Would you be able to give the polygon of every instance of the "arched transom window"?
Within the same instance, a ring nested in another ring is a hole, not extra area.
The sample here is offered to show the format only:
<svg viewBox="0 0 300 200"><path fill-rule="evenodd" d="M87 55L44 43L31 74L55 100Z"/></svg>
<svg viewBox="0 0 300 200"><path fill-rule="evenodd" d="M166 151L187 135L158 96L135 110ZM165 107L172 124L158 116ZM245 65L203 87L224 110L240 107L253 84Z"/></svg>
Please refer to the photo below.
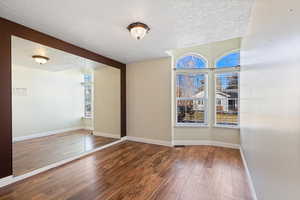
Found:
<svg viewBox="0 0 300 200"><path fill-rule="evenodd" d="M216 68L222 68L231 67L235 67L240 66L240 53L239 51L237 52L233 52L226 55L222 57L218 60L216 64Z"/></svg>
<svg viewBox="0 0 300 200"><path fill-rule="evenodd" d="M193 55L188 55L183 57L179 59L178 60L176 64L176 68L179 69L195 69L206 68L207 66L207 61L200 56L199 55L191 54Z"/></svg>

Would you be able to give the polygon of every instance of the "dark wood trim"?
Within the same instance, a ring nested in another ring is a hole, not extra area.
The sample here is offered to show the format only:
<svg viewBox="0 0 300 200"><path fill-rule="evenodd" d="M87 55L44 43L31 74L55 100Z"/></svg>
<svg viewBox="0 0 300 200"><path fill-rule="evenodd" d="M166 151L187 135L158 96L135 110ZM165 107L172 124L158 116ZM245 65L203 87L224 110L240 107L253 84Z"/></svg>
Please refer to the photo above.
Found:
<svg viewBox="0 0 300 200"><path fill-rule="evenodd" d="M126 103L126 67L122 67L124 68L121 68L121 137L125 137L126 136L127 124Z"/></svg>
<svg viewBox="0 0 300 200"><path fill-rule="evenodd" d="M16 23L0 17L0 90L1 95L0 106L0 143L1 147L0 156L0 178L12 175L12 127L11 82L11 36L13 35L57 49L82 57L104 64L117 68L121 70L121 137L126 136L126 65L122 63L87 50L64 41L51 36Z"/></svg>
<svg viewBox="0 0 300 200"><path fill-rule="evenodd" d="M10 34L3 30L1 26L0 27L0 85L0 95L1 93L0 102L0 148L1 146L0 155L0 178L8 176L12 174L12 115L11 104L12 100L11 91L11 38Z"/></svg>

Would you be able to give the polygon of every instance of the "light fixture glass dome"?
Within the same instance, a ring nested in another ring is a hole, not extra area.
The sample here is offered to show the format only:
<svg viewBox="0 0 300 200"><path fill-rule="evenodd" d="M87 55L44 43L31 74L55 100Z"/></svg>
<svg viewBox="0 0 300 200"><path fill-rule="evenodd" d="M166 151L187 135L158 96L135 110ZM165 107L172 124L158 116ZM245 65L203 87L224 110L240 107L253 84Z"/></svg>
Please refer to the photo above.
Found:
<svg viewBox="0 0 300 200"><path fill-rule="evenodd" d="M49 58L44 56L36 55L32 56L32 57L35 61L36 62L40 64L46 64L48 62Z"/></svg>
<svg viewBox="0 0 300 200"><path fill-rule="evenodd" d="M139 22L134 23L130 24L127 28L130 32L132 36L132 37L138 40L142 39L149 31L150 29L146 24Z"/></svg>

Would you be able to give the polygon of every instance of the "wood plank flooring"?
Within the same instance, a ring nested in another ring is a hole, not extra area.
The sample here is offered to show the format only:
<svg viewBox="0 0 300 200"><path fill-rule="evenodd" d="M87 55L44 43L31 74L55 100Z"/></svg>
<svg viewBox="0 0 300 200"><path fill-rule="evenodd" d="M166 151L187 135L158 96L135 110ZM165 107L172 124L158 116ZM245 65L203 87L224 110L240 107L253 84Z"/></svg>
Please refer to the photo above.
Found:
<svg viewBox="0 0 300 200"><path fill-rule="evenodd" d="M163 200L251 200L250 192L240 154L238 150L207 146L193 146L178 148L167 147L126 141L67 164L6 187L0 190L0 200L61 200L65 199L72 200Z"/></svg>
<svg viewBox="0 0 300 200"><path fill-rule="evenodd" d="M13 143L13 171L14 175L19 175L24 174L31 171L68 158L79 155L83 153L110 143L115 141L118 139L109 138L98 136L90 135L91 131L83 130L76 130L54 135L32 139Z"/></svg>

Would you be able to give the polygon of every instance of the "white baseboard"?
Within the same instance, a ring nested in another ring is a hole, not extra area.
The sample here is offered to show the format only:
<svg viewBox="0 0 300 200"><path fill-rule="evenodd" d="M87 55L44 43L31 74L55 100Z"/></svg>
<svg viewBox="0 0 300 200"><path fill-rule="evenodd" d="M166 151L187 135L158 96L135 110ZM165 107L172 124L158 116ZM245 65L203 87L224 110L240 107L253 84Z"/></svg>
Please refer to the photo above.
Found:
<svg viewBox="0 0 300 200"><path fill-rule="evenodd" d="M247 163L244 155L242 147L240 148L240 152L244 166L244 168L245 168L248 180L248 181L250 188L253 199L254 200L258 200L257 197L256 193L252 179Z"/></svg>
<svg viewBox="0 0 300 200"><path fill-rule="evenodd" d="M21 141L30 139L42 137L56 134L64 133L69 131L73 131L77 130L84 129L83 127L72 127L74 128L69 128L56 130L48 131L34 134L25 136L15 137L13 138L13 142Z"/></svg>
<svg viewBox="0 0 300 200"><path fill-rule="evenodd" d="M93 135L98 136L106 137L120 139L120 136L115 134L105 133L101 132L93 131Z"/></svg>
<svg viewBox="0 0 300 200"><path fill-rule="evenodd" d="M203 140L174 140L173 143L174 147L176 145L205 145L221 147L237 149L240 149L240 145L238 144L226 143L217 141Z"/></svg>
<svg viewBox="0 0 300 200"><path fill-rule="evenodd" d="M125 136L120 138L122 139L120 140L124 141L128 140L128 136Z"/></svg>
<svg viewBox="0 0 300 200"><path fill-rule="evenodd" d="M5 177L1 179L0 180L0 188L12 183L13 179L13 176L7 176L9 177Z"/></svg>
<svg viewBox="0 0 300 200"><path fill-rule="evenodd" d="M137 137L127 136L126 139L130 141L140 142L142 143L153 144L158 145L167 146L171 147L172 146L172 142L170 141L156 140L143 138Z"/></svg>
<svg viewBox="0 0 300 200"><path fill-rule="evenodd" d="M122 142L123 142L123 140L120 140L113 142L103 146L84 153L67 159L60 161L44 167L38 169L22 175L14 177L15 176L11 176L0 179L0 188L11 184L22 180L38 174L46 171L50 169L55 168L70 162L78 159L82 157L86 156L95 152L109 147L119 143Z"/></svg>
<svg viewBox="0 0 300 200"><path fill-rule="evenodd" d="M167 146L182 145L208 145L221 147L237 149L240 149L240 145L238 144L227 143L215 141L199 140L176 140L172 142L166 141L149 139L137 137L130 136L126 136L126 140L144 143L160 145Z"/></svg>

